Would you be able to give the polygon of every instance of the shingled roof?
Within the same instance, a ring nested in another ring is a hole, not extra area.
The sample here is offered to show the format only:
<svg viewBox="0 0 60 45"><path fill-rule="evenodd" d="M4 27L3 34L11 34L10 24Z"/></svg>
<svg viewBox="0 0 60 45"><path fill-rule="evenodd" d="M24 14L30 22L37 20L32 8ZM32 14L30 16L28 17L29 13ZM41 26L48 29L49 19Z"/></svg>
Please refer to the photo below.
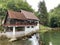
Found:
<svg viewBox="0 0 60 45"><path fill-rule="evenodd" d="M19 12L14 11L10 10L8 10L8 12L9 18L18 19L26 20L29 19L39 20L34 14L34 13L22 10Z"/></svg>
<svg viewBox="0 0 60 45"><path fill-rule="evenodd" d="M26 18L29 19L33 19L38 20L38 19L34 14L34 13L27 11L21 10L21 11Z"/></svg>
<svg viewBox="0 0 60 45"><path fill-rule="evenodd" d="M22 13L10 10L8 10L8 14L9 18L16 19L26 19L24 15Z"/></svg>

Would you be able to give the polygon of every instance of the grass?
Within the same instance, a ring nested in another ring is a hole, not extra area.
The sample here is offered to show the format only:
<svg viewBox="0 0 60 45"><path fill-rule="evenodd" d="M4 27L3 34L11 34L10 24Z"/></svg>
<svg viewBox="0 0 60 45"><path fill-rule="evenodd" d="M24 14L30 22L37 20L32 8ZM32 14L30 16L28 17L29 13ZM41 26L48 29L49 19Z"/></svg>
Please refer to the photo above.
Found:
<svg viewBox="0 0 60 45"><path fill-rule="evenodd" d="M51 28L46 26L40 25L40 29L39 32L44 33L48 31L49 30L46 30Z"/></svg>

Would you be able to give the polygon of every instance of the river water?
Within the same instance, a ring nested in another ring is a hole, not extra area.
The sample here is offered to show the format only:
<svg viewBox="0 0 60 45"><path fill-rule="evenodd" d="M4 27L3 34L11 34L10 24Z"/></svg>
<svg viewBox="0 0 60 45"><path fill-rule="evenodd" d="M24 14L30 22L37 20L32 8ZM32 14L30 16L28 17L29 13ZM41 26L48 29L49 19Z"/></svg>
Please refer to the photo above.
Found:
<svg viewBox="0 0 60 45"><path fill-rule="evenodd" d="M32 44L30 45L39 45L38 39L37 39L36 35L33 35L32 38L28 39L30 40Z"/></svg>
<svg viewBox="0 0 60 45"><path fill-rule="evenodd" d="M1 37L0 40L0 45L39 45L38 41L36 37L36 35L33 35L32 37L26 40L19 40L12 42L8 42L10 41L6 38Z"/></svg>
<svg viewBox="0 0 60 45"><path fill-rule="evenodd" d="M10 42L6 39L2 40L4 39L0 39L0 45L31 45L31 42L27 40L19 40L12 42Z"/></svg>

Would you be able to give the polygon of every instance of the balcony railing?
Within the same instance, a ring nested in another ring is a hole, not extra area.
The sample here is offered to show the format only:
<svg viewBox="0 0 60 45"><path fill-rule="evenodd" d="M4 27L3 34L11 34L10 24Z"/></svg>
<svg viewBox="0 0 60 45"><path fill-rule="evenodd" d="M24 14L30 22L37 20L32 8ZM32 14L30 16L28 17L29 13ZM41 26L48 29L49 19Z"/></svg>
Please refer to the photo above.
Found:
<svg viewBox="0 0 60 45"><path fill-rule="evenodd" d="M12 25L17 26L21 26L32 25L37 25L37 23L29 23L21 22L17 22L15 23L9 23L11 24L8 23L4 25L9 26L14 26Z"/></svg>
<svg viewBox="0 0 60 45"><path fill-rule="evenodd" d="M37 23L33 22L29 23L31 22L12 22L9 24L15 25L13 24L18 25L37 25Z"/></svg>
<svg viewBox="0 0 60 45"><path fill-rule="evenodd" d="M36 25L36 23L26 23L22 22L24 23L16 23L16 25Z"/></svg>

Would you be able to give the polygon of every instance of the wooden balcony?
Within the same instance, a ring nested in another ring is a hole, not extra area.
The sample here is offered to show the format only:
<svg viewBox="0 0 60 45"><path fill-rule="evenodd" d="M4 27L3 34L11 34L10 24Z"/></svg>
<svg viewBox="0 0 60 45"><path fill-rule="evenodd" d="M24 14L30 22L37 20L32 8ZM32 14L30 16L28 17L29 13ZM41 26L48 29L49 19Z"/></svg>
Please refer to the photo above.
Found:
<svg viewBox="0 0 60 45"><path fill-rule="evenodd" d="M16 23L16 25L36 25L36 23L27 23L21 22L23 23Z"/></svg>
<svg viewBox="0 0 60 45"><path fill-rule="evenodd" d="M27 23L21 22L23 23L16 22L18 23L13 23L3 25L5 26L21 26L32 25L37 25L37 23Z"/></svg>

